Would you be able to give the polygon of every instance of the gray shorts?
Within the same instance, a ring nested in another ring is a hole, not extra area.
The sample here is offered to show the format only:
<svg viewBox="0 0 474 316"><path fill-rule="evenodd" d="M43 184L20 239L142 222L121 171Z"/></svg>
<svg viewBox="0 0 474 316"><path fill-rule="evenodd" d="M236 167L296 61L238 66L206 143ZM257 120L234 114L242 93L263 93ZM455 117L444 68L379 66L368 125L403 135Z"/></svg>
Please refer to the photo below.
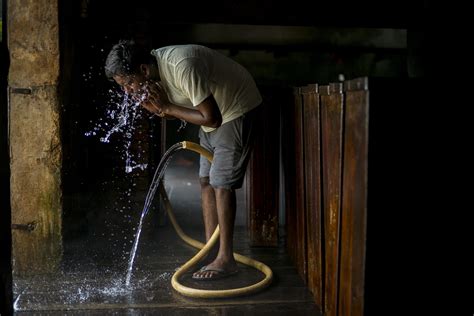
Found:
<svg viewBox="0 0 474 316"><path fill-rule="evenodd" d="M209 181L212 187L217 188L232 189L234 190L242 187L244 177L251 150L254 131L254 121L261 106L259 106L233 120L222 125L218 128L211 132L204 132L201 128L199 132L200 145L214 154L212 165L205 157L201 156L200 161L200 167L199 176L203 182Z"/></svg>

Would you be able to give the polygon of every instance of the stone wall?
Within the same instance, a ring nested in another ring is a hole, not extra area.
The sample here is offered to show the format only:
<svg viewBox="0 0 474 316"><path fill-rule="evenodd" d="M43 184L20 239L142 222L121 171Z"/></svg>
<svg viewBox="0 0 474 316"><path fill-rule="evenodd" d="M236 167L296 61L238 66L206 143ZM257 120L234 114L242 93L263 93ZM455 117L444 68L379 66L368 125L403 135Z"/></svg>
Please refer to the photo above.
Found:
<svg viewBox="0 0 474 316"><path fill-rule="evenodd" d="M11 200L13 235L13 270L16 275L32 274L53 271L60 261L62 251L61 234L61 173L62 155L60 137L60 114L58 96L59 58L58 9L57 0L10 0L8 4L8 45L10 56L10 67L8 80L9 88L9 132L11 179ZM23 225L33 223L31 231L23 229Z"/></svg>

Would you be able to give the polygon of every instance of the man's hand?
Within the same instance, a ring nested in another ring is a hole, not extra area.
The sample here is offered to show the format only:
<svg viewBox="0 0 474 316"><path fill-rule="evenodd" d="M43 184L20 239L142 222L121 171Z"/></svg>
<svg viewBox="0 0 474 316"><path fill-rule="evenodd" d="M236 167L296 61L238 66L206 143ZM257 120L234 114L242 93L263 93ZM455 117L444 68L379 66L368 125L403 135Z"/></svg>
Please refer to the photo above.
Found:
<svg viewBox="0 0 474 316"><path fill-rule="evenodd" d="M222 124L222 117L217 103L212 94L211 94L199 104L191 108L177 105L171 103L162 85L157 82L147 81L142 88L143 93L140 98L140 103L145 109L158 116L168 118L176 118L198 125L216 128Z"/></svg>
<svg viewBox="0 0 474 316"><path fill-rule="evenodd" d="M142 106L149 111L161 117L165 117L166 116L165 112L169 106L170 103L167 95L163 87L158 82L152 81L148 81L144 87L145 92L145 96L141 103Z"/></svg>

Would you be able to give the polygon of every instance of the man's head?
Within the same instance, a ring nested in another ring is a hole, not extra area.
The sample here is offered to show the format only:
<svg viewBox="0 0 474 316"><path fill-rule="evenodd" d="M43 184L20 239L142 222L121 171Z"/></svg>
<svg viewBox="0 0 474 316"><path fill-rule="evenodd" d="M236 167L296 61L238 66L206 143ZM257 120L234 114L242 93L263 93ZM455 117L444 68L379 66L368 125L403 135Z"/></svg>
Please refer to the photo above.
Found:
<svg viewBox="0 0 474 316"><path fill-rule="evenodd" d="M105 65L105 72L107 77L116 81L127 93L134 94L140 91L144 83L150 78L151 66L154 61L152 55L142 47L138 45L133 41L129 40L121 40L118 44L114 45L108 55Z"/></svg>

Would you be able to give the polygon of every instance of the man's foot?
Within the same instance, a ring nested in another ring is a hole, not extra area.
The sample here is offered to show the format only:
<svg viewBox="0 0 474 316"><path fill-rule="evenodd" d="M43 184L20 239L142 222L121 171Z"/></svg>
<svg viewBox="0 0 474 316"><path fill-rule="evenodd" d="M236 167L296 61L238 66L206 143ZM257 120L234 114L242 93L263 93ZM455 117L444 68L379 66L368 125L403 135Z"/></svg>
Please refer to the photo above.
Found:
<svg viewBox="0 0 474 316"><path fill-rule="evenodd" d="M193 274L192 279L196 280L205 281L221 279L235 274L239 272L240 271L236 268L229 270L224 269L220 268L213 268L208 265L209 266L204 266L198 271Z"/></svg>
<svg viewBox="0 0 474 316"><path fill-rule="evenodd" d="M201 270L202 269L206 266L214 262L216 259L219 248L217 244L217 247L213 247L206 256L199 261L199 265L203 265L201 266L203 267L198 270L196 270L196 272Z"/></svg>

